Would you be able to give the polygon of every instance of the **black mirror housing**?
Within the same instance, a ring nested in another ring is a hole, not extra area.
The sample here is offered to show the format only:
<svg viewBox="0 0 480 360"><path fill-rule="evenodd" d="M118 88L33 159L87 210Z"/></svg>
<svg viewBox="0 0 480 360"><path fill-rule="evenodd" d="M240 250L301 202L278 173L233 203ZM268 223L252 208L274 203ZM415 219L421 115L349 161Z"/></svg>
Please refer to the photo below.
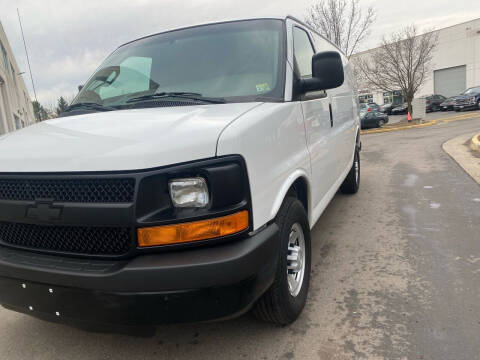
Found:
<svg viewBox="0 0 480 360"><path fill-rule="evenodd" d="M336 88L340 86L344 83L344 71L341 56L338 52L332 51L327 51L315 54L312 56L312 78L306 79L302 79L302 88L304 92L326 90Z"/></svg>

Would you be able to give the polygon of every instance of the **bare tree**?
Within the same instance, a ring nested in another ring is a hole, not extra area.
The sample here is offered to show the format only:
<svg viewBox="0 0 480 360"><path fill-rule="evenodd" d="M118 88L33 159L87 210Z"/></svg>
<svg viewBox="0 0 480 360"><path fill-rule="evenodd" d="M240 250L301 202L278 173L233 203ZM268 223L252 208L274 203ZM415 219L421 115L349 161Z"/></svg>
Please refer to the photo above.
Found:
<svg viewBox="0 0 480 360"><path fill-rule="evenodd" d="M354 58L353 62L359 75L359 82L363 83L362 85L386 91L392 91L401 89L408 104L408 109L411 113L411 104L416 92L424 84L431 72L433 53L436 47L438 41L438 37L436 33L431 31L419 36L416 26L412 25L406 27L398 32L394 33L388 38L384 38L381 46L370 53L363 54Z"/></svg>
<svg viewBox="0 0 480 360"><path fill-rule="evenodd" d="M364 12L360 6L360 0L320 0L311 6L308 11L306 17L306 22L322 35L334 43L343 50L348 57L352 55L358 47L361 42L370 34L370 27L375 20L375 12L374 8L370 6Z"/></svg>

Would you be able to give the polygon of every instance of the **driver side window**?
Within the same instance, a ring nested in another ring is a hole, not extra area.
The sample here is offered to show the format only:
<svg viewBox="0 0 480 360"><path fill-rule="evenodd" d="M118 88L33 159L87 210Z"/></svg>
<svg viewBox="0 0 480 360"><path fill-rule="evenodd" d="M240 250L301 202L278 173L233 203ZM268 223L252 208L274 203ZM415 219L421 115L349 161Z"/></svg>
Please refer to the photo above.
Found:
<svg viewBox="0 0 480 360"><path fill-rule="evenodd" d="M302 29L297 27L293 27L294 55L297 67L299 77L304 78L308 78L312 77L312 58L314 54L314 50L311 42L307 32Z"/></svg>

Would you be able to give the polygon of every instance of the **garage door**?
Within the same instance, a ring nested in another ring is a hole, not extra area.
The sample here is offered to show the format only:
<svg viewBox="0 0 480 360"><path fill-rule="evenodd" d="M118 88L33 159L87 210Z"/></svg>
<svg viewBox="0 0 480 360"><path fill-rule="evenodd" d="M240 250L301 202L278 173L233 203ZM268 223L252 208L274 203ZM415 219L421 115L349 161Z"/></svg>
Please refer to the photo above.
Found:
<svg viewBox="0 0 480 360"><path fill-rule="evenodd" d="M435 94L442 95L448 97L460 94L462 92L466 89L466 65L437 70L434 71L434 88Z"/></svg>

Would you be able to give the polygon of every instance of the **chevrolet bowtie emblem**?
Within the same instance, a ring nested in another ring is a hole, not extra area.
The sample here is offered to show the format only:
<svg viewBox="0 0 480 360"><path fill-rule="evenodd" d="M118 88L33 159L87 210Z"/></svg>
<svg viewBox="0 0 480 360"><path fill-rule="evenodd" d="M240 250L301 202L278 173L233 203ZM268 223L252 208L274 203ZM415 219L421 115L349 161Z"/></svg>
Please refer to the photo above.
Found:
<svg viewBox="0 0 480 360"><path fill-rule="evenodd" d="M26 215L27 218L33 219L44 222L54 221L60 219L63 207L59 206L53 206L51 202L37 202L36 204L27 208Z"/></svg>

